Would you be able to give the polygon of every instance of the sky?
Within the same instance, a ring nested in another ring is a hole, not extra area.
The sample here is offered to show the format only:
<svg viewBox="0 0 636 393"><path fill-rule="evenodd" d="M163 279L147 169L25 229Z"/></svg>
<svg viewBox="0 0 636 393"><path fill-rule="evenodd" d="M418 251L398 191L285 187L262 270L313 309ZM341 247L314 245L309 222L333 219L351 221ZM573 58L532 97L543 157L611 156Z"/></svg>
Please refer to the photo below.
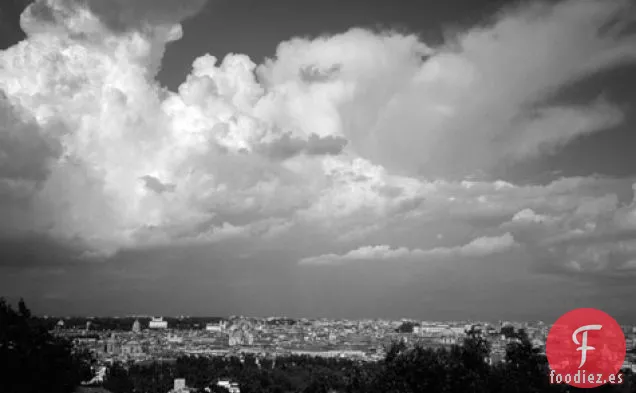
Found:
<svg viewBox="0 0 636 393"><path fill-rule="evenodd" d="M597 307L624 323L636 323L633 301L636 273L636 132L636 6L628 0L498 1L268 0L109 0L10 0L0 7L0 295L13 300L23 296L36 313L55 315L232 315L352 318L415 318L431 320L552 320L575 307Z"/></svg>

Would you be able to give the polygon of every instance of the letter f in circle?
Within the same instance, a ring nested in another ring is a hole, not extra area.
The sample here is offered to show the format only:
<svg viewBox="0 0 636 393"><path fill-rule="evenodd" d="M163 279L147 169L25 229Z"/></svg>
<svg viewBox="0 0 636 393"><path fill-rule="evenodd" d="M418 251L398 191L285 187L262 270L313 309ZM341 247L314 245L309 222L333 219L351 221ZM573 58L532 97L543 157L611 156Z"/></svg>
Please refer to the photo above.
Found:
<svg viewBox="0 0 636 393"><path fill-rule="evenodd" d="M580 327L574 331L572 335L572 339L574 343L581 346L577 348L577 351L581 351L581 362L578 368L580 368L585 364L586 360L587 351L591 350L595 350L595 348L587 345L588 335L588 331L593 330L601 330L603 325L586 325ZM582 342L579 342L577 337L582 331Z"/></svg>

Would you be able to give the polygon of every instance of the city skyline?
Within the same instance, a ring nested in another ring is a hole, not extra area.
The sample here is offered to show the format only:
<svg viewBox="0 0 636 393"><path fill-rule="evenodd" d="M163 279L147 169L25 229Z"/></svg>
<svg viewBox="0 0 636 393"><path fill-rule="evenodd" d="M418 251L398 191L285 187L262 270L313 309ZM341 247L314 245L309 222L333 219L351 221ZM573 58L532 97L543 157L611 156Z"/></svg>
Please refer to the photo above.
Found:
<svg viewBox="0 0 636 393"><path fill-rule="evenodd" d="M546 321L538 320L529 320L525 321L517 320L481 320L477 319L473 320L437 320L404 316L399 318L381 318L377 317L357 318L341 318L319 317L303 316L305 317L293 317L285 315L271 315L267 316L257 315L171 315L149 314L132 314L110 315L55 315L39 314L35 317L46 319L61 320L78 319L82 320L107 319L145 319L149 320L156 319L182 320L187 319L211 319L225 321L236 319L263 320L316 321L347 321L351 322L370 321L406 321L422 323L440 324L447 323L464 323L468 324L473 323L477 324L482 323L492 324L509 323L525 323L530 324L537 323L550 324Z"/></svg>
<svg viewBox="0 0 636 393"><path fill-rule="evenodd" d="M113 0L106 7L97 0L13 0L0 6L0 273L0 295L14 301L23 296L38 315L120 315L141 312L151 315L277 315L358 319L411 317L435 320L540 320L549 323L573 308L598 307L624 324L636 324L636 312L631 302L636 274L636 132L636 33L636 7L629 0L499 1L386 1L196 0Z"/></svg>
<svg viewBox="0 0 636 393"><path fill-rule="evenodd" d="M170 321L195 320L203 320L230 321L236 319L242 319L260 321L272 321L283 320L297 322L306 321L315 322L319 321L342 322L371 322L376 321L399 322L409 322L419 324L454 324L477 325L484 324L493 326L498 325L520 324L521 325L533 325L538 324L546 326L552 325L555 321L541 320L517 320L501 319L497 320L481 319L456 319L440 320L405 316L394 318L368 317L353 318L339 317L302 316L272 315L267 316L259 315L190 315L146 314L97 315L58 315L36 314L36 318L56 320L107 320L111 319L120 320L164 320L168 322L168 327L170 327ZM636 325L617 320L620 325L627 327L634 327L636 330Z"/></svg>

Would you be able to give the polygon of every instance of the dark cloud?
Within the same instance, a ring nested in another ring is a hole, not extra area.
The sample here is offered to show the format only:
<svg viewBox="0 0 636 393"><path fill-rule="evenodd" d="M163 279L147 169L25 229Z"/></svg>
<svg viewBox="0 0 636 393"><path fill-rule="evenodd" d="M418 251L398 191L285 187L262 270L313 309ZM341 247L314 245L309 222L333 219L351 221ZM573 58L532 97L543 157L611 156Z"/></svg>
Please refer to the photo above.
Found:
<svg viewBox="0 0 636 393"><path fill-rule="evenodd" d="M81 3L86 3L93 13L99 17L108 27L114 31L124 31L141 28L145 22L151 25L176 23L195 15L202 10L208 0L111 0L107 1L101 0L72 0Z"/></svg>
<svg viewBox="0 0 636 393"><path fill-rule="evenodd" d="M166 192L174 191L176 185L164 183L160 180L154 176L147 175L140 178L144 183L145 187L159 194Z"/></svg>
<svg viewBox="0 0 636 393"><path fill-rule="evenodd" d="M56 10L52 9L48 3L44 1L35 1L28 9L29 15L39 22L48 23L52 23L56 21L56 17L58 13Z"/></svg>
<svg viewBox="0 0 636 393"><path fill-rule="evenodd" d="M341 66L337 64L327 69L321 69L315 66L309 66L301 68L299 73L301 80L307 83L317 83L326 82L330 80L335 77L340 70Z"/></svg>
<svg viewBox="0 0 636 393"><path fill-rule="evenodd" d="M30 234L24 234L23 236L7 237L0 238L0 267L13 267L22 269L51 267L81 264L87 263L82 257L84 250L80 247L62 243L43 235Z"/></svg>
<svg viewBox="0 0 636 393"><path fill-rule="evenodd" d="M6 97L0 92L0 180L9 181L28 181L39 182L47 178L49 171L49 163L51 159L60 155L62 145L48 134L43 133L34 121L25 120L21 118L11 104L7 102ZM0 185L0 195L5 194Z"/></svg>
<svg viewBox="0 0 636 393"><path fill-rule="evenodd" d="M47 23L64 20L76 9L80 7L86 7L110 29L115 32L124 32L132 30L143 30L145 26L150 25L169 24L178 23L200 12L208 0L79 0L36 0L28 10L31 18L36 21Z"/></svg>
<svg viewBox="0 0 636 393"><path fill-rule="evenodd" d="M334 136L321 137L315 134L313 134L306 140L291 136L290 134L285 134L278 139L263 145L259 149L261 153L275 159L284 160L302 154L306 154L311 156L328 155L339 155L348 143L345 138Z"/></svg>
<svg viewBox="0 0 636 393"><path fill-rule="evenodd" d="M613 244L614 243L624 241L631 241L636 240L636 230L630 229L610 229L608 230L589 233L575 236L565 237L558 237L546 243L546 245L553 246L580 246L603 245Z"/></svg>
<svg viewBox="0 0 636 393"><path fill-rule="evenodd" d="M290 136L290 134L285 134L277 140L264 144L257 149L263 154L270 157L270 158L284 160L295 156L301 153L304 148L306 141Z"/></svg>
<svg viewBox="0 0 636 393"><path fill-rule="evenodd" d="M309 138L306 144L305 149L306 154L311 155L339 155L348 143L346 139L342 137L332 136L320 137L313 133Z"/></svg>
<svg viewBox="0 0 636 393"><path fill-rule="evenodd" d="M407 198L390 209L391 215L396 215L405 214L409 212L414 211L421 208L426 201L425 197L419 196L414 196L416 197Z"/></svg>

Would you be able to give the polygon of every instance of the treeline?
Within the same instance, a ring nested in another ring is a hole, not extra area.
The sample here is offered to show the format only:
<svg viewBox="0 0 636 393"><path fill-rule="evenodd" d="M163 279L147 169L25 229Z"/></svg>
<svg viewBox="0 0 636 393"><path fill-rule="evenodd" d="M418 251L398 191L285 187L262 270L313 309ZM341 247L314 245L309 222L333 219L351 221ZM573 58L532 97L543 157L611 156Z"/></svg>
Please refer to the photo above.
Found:
<svg viewBox="0 0 636 393"><path fill-rule="evenodd" d="M444 393L557 393L585 391L561 385L549 385L547 360L535 350L527 338L509 345L505 362L492 366L483 361L489 352L488 342L472 336L461 346L454 346L450 350L440 349L435 350L422 347L408 348L403 344L395 344L389 350L385 359L380 362L363 362L341 359L326 359L303 356L280 358L273 363L272 359L260 360L249 356L242 360L235 358L206 358L182 357L173 365L132 366L128 369L118 364L110 370L104 387L115 393L149 392L164 393L170 391L174 378L185 378L189 386L202 393L206 387L211 387L219 379L228 379L239 383L242 393L275 393L292 392L315 393L341 392L346 393L421 393L425 392ZM627 374L623 385L597 387L594 392L636 393L636 378L631 374Z"/></svg>

